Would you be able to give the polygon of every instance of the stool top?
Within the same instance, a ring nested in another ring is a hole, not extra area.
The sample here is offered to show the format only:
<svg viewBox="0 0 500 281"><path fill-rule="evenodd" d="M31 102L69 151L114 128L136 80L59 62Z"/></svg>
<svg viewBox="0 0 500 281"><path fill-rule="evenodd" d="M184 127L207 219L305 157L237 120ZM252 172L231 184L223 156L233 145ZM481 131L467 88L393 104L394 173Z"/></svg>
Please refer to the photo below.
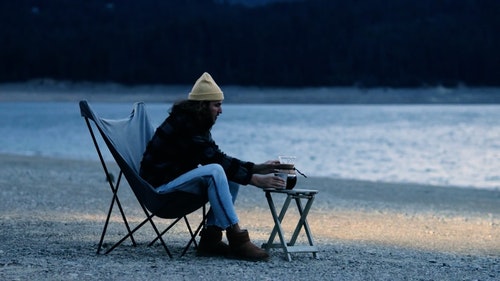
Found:
<svg viewBox="0 0 500 281"><path fill-rule="evenodd" d="M317 194L318 192L318 190L306 189L285 189L267 188L262 189L266 192L281 193L295 195L305 194L308 195Z"/></svg>

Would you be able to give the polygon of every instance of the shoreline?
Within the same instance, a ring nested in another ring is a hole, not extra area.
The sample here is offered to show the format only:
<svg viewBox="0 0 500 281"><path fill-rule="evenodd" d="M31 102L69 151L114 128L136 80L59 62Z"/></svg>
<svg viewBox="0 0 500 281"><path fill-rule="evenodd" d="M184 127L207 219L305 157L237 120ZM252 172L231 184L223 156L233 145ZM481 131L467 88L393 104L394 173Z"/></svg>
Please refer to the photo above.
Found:
<svg viewBox="0 0 500 281"><path fill-rule="evenodd" d="M166 242L174 253L174 259L169 259L159 245L151 247L146 246L151 237L150 229L137 234L138 246L133 248L128 241L108 255L99 255L95 253L111 194L98 161L70 160L0 154L0 222L2 226L0 233L0 280L36 280L147 280L169 276L171 280L220 280L221 275L230 279L259 280L307 279L312 280L458 280L497 280L500 276L500 192L470 188L459 189L413 184L397 184L324 178L299 179L297 188L311 188L320 190L308 218L315 241L320 250L318 261L309 254L292 254L293 262L285 262L282 251L272 250L270 262L255 263L219 258L199 258L191 248L185 257L177 257L187 237L185 226L174 228ZM252 239L258 246L266 240L272 227L272 219L262 192L251 186L242 186L235 206L243 227L248 228ZM130 191L124 187L120 198L132 223L137 223L143 215ZM119 217L114 214L106 241L113 242L123 230ZM285 230L293 229L297 214L290 210L284 222ZM200 216L194 212L190 217L194 223Z"/></svg>
<svg viewBox="0 0 500 281"><path fill-rule="evenodd" d="M221 85L225 94L225 103L267 104L404 104L500 104L500 87L459 87L451 88L441 87L401 88L380 87L372 88L344 87L277 88L253 87L249 86ZM115 83L100 83L59 81L48 79L35 79L26 82L8 83L0 83L0 102L26 102L69 101L76 102L85 99L91 102L131 102L142 101L147 102L170 103L186 98L192 85L144 85L128 86Z"/></svg>

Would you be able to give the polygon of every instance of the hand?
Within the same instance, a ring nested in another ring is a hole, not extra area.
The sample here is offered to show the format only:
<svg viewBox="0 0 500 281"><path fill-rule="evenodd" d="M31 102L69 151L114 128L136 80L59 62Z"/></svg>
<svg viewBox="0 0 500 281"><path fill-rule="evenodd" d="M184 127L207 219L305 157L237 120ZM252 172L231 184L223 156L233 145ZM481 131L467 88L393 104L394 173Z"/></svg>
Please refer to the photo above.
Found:
<svg viewBox="0 0 500 281"><path fill-rule="evenodd" d="M270 160L260 164L255 164L252 171L255 174L267 174L275 172L275 171L280 163L278 160Z"/></svg>
<svg viewBox="0 0 500 281"><path fill-rule="evenodd" d="M269 188L284 189L286 186L286 182L281 178L273 174L269 174L263 175L253 174L249 184L251 184L260 188Z"/></svg>

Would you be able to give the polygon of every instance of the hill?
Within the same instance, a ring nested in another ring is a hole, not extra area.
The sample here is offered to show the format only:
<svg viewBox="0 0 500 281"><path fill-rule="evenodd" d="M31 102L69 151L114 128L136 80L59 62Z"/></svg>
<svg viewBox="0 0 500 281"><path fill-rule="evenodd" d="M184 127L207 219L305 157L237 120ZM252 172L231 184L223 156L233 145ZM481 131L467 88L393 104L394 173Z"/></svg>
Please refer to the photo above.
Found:
<svg viewBox="0 0 500 281"><path fill-rule="evenodd" d="M13 82L41 78L76 81L112 82L130 85L147 84L189 84L204 71L209 71L217 80L226 84L281 87L312 87L335 86L383 87L448 86L500 86L500 16L500 2L495 0L400 0L396 1L374 0L347 1L343 0L315 0L280 2L251 7L232 4L228 1L193 0L187 1L159 0L123 0L119 1L83 0L60 0L44 1L21 0L0 2L0 82Z"/></svg>

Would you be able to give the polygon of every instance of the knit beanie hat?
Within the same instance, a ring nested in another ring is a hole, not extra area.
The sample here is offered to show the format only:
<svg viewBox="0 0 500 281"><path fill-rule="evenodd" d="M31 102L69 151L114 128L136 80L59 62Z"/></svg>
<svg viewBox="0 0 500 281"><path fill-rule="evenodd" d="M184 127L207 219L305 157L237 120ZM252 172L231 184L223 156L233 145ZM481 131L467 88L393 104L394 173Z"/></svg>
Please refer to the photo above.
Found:
<svg viewBox="0 0 500 281"><path fill-rule="evenodd" d="M221 90L209 73L205 72L201 76L196 82L188 96L188 100L205 101L214 101L223 100L224 98L223 92Z"/></svg>

